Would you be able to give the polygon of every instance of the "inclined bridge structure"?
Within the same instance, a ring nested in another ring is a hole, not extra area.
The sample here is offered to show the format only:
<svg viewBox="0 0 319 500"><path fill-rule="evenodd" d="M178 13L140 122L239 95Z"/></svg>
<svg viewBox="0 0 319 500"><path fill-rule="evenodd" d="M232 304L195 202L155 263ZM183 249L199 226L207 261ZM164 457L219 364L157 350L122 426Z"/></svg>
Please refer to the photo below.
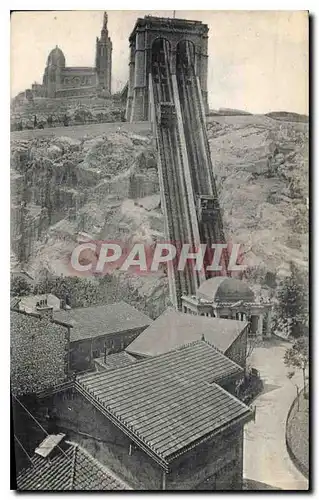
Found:
<svg viewBox="0 0 319 500"><path fill-rule="evenodd" d="M208 50L208 26L199 21L146 16L137 20L129 39L130 47L129 79L126 112L126 121L131 122L150 120L157 143L161 201L165 219L165 235L167 242L172 243L177 247L177 252L184 245L189 245L189 252L199 251L202 245L207 245L204 261L206 265L197 270L194 260L189 260L183 269L178 269L178 263L168 264L168 272L171 301L176 308L181 309L183 295L193 295L204 280L213 276L214 272L207 269L207 264L211 264L214 253L211 247L216 244L225 244L224 232L208 143L205 114L208 110L207 85ZM221 266L225 270L229 269L227 251L223 251Z"/></svg>
<svg viewBox="0 0 319 500"><path fill-rule="evenodd" d="M171 68L170 41L160 38L153 43L151 72L149 80L150 117L156 137L159 156L158 161L162 205L166 223L165 234L167 241L173 242L178 249L185 244L190 244L189 252L200 251L201 244L205 244L209 248L216 243L224 243L225 241L216 187L214 180L206 130L205 113L199 81L194 69L194 48L191 42L180 42L176 56L176 68ZM194 260L190 259L184 269L177 269L177 262L168 265L168 271L171 301L176 308L181 309L181 295L192 295L206 278L210 276L202 265L198 270ZM211 259L212 253L206 252L204 259Z"/></svg>

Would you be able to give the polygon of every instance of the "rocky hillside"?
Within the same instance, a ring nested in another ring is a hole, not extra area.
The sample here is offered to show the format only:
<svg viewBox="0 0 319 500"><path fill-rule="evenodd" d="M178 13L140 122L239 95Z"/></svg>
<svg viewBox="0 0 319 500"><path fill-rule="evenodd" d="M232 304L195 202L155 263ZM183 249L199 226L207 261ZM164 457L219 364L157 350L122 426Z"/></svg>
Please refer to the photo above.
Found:
<svg viewBox="0 0 319 500"><path fill-rule="evenodd" d="M263 116L238 116L236 117L216 117L208 123L209 141L216 179L219 190L225 228L226 233L231 240L241 243L244 247L246 263L250 269L250 274L256 278L264 276L268 271L274 273L284 273L289 268L288 264L291 260L303 268L307 269L308 249L308 123L279 121Z"/></svg>
<svg viewBox="0 0 319 500"><path fill-rule="evenodd" d="M80 97L60 98L35 98L29 101L25 99L21 100L14 99L11 104L11 130L30 129L63 126L66 120L69 126L88 123L115 122L121 121L124 117L125 105L119 96L113 96L109 98L78 96ZM37 122L35 127L34 120L35 116ZM51 119L51 123L47 122Z"/></svg>
<svg viewBox="0 0 319 500"><path fill-rule="evenodd" d="M154 138L121 131L96 137L86 136L80 139L65 137L40 137L27 140L14 139L11 154L12 191L12 261L17 268L21 265L37 278L45 269L52 275L70 274L68 258L77 241L88 238L154 242L163 237L164 220L161 214ZM308 170L307 155L308 123L280 121L264 116L242 115L238 116L213 116L208 119L208 131L211 154L223 212L225 229L228 239L243 244L248 271L246 278L263 285L270 276L274 277L287 271L291 260L307 270L308 220ZM115 273L108 283L109 293L103 293L103 300L113 301L123 297L155 318L168 304L166 275L124 277ZM89 281L94 284L97 278L92 277Z"/></svg>

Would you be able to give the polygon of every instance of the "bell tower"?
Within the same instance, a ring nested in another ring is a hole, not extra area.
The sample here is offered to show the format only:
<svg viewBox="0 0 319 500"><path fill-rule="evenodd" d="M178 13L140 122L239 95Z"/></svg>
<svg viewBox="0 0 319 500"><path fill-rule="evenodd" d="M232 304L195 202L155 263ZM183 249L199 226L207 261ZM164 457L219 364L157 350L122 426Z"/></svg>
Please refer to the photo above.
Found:
<svg viewBox="0 0 319 500"><path fill-rule="evenodd" d="M104 12L103 23L100 38L97 37L96 42L96 59L95 64L96 68L98 89L111 95L111 86L112 64L112 43L110 38L108 34L107 24L108 20L108 16L106 12Z"/></svg>

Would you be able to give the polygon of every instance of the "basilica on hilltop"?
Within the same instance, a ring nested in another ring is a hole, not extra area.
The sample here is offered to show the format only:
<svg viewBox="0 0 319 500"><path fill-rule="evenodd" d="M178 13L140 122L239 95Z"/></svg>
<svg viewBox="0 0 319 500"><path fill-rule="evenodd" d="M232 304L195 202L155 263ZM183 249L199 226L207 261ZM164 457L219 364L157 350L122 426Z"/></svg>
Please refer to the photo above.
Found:
<svg viewBox="0 0 319 500"><path fill-rule="evenodd" d="M34 97L47 97L51 98L60 97L68 97L88 95L93 95L99 92L106 96L111 95L112 48L112 43L109 36L107 27L108 17L106 12L104 12L103 24L100 37L96 37L96 44L95 67L68 67L66 64L66 59L62 50L57 45L49 54L44 72L42 84L34 83L32 86L31 91Z"/></svg>

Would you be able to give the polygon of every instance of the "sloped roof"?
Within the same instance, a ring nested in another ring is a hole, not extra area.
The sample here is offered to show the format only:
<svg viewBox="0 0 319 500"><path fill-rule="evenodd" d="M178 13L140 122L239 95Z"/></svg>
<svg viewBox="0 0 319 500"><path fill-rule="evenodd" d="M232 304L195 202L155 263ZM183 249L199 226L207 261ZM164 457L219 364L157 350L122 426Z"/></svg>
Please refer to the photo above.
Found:
<svg viewBox="0 0 319 500"><path fill-rule="evenodd" d="M110 334L119 333L128 330L139 328L145 328L153 322L148 316L123 301L118 303L66 310L61 310L54 312L53 317L55 320L72 325L70 336L71 342Z"/></svg>
<svg viewBox="0 0 319 500"><path fill-rule="evenodd" d="M188 314L177 311L172 308L168 308L126 348L126 352L143 356L155 356L169 351L170 350L200 339L204 334L205 339L216 347L222 352L226 352L247 325L247 322L217 318L213 318Z"/></svg>
<svg viewBox="0 0 319 500"><path fill-rule="evenodd" d="M88 452L78 445L70 442L68 449L63 453L62 451L49 461L42 457L35 455L32 459L34 465L24 470L17 476L17 484L18 490L30 491L35 490L53 491L84 490L126 490L131 488L119 479L108 469L91 456Z"/></svg>
<svg viewBox="0 0 319 500"><path fill-rule="evenodd" d="M217 276L209 279L203 282L197 290L197 296L213 302L236 302L240 301L249 302L254 302L255 298L254 293L248 285L248 284L241 280L223 276Z"/></svg>
<svg viewBox="0 0 319 500"><path fill-rule="evenodd" d="M107 355L104 360L104 356L94 359L94 362L98 364L101 367L106 370L112 370L126 366L130 365L133 363L137 362L137 359L132 356L128 353L124 351L118 353Z"/></svg>
<svg viewBox="0 0 319 500"><path fill-rule="evenodd" d="M50 293L46 294L32 295L23 296L19 297L19 310L26 310L26 312L32 312L33 308L35 313L37 304L41 301L46 301L48 306L53 308L54 311L60 311L60 299L54 295Z"/></svg>
<svg viewBox="0 0 319 500"><path fill-rule="evenodd" d="M77 377L76 385L81 393L101 408L103 413L138 444L146 449L153 458L159 458L161 463L167 464L177 456L204 439L220 431L227 425L234 421L250 418L251 412L247 406L215 383L231 375L242 373L242 368L204 341L199 341L169 353L139 362L127 367L111 371L101 371Z"/></svg>
<svg viewBox="0 0 319 500"><path fill-rule="evenodd" d="M10 297L10 309L15 309L18 305L20 301L20 298L18 297Z"/></svg>

